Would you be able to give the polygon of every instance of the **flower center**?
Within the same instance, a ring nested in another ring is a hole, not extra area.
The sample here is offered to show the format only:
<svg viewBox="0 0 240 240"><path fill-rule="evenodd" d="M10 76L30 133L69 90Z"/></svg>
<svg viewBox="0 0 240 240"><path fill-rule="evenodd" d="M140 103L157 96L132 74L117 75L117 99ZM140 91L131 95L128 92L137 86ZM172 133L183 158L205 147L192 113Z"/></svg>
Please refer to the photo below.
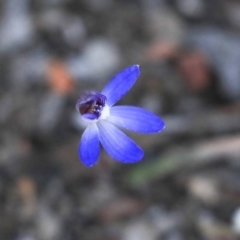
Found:
<svg viewBox="0 0 240 240"><path fill-rule="evenodd" d="M92 91L87 91L81 95L77 102L77 103L76 107L79 112L84 120L90 121L95 120L108 118L110 111L109 107L105 104L106 100L106 97L103 95L99 93Z"/></svg>

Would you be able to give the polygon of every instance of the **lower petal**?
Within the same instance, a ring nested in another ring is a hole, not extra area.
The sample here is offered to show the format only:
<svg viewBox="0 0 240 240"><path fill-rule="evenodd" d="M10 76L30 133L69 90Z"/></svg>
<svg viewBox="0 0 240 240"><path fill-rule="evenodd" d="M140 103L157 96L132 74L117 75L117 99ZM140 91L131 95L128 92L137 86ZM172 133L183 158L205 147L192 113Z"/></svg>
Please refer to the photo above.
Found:
<svg viewBox="0 0 240 240"><path fill-rule="evenodd" d="M100 153L100 147L98 133L98 129L96 125L97 124L90 124L84 132L82 136L81 141L79 147L79 156L81 160L85 166L90 167L94 165L97 161Z"/></svg>
<svg viewBox="0 0 240 240"><path fill-rule="evenodd" d="M112 158L124 163L133 163L138 161L142 159L144 154L142 149L132 140L128 137L121 131L120 130L110 123L106 121L100 121L97 123L99 130L99 139L104 148Z"/></svg>
<svg viewBox="0 0 240 240"><path fill-rule="evenodd" d="M154 114L144 109L138 107L128 106L115 106L117 107L112 107L111 110L110 115L107 120L114 124L127 129L130 130L143 133L155 133L159 132L164 129L165 125L162 119L157 116Z"/></svg>

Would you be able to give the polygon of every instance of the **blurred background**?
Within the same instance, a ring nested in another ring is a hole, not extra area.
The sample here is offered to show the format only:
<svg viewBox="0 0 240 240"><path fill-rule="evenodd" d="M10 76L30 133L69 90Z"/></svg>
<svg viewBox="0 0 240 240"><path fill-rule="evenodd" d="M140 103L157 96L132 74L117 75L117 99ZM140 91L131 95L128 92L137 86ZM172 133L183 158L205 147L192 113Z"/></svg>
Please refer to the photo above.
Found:
<svg viewBox="0 0 240 240"><path fill-rule="evenodd" d="M240 41L240 0L235 0L0 0L0 187L0 240L7 240L175 240L234 240L240 237ZM97 166L85 168L78 159L78 145L84 128L75 109L76 102L81 93L88 89L100 91L112 76L124 68L134 64L141 64L141 75L131 91L121 100L120 104L141 106L161 116L168 127L161 133L154 135L144 135L128 133L145 151L145 158L137 164L125 165L113 160L103 150Z"/></svg>

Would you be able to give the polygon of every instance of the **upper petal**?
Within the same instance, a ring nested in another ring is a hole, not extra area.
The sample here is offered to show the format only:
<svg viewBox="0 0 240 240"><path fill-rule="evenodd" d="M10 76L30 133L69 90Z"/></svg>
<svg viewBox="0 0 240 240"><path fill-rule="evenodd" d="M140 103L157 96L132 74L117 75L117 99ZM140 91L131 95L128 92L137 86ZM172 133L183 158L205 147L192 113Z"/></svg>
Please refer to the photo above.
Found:
<svg viewBox="0 0 240 240"><path fill-rule="evenodd" d="M91 124L87 127L82 136L79 147L79 156L85 166L90 167L94 165L96 163L100 153L100 147L98 135L98 129L95 123L94 123L92 124Z"/></svg>
<svg viewBox="0 0 240 240"><path fill-rule="evenodd" d="M121 127L123 127L129 130L130 130L143 133L154 133L159 132L164 129L165 125L162 119L157 116L154 114L144 109L138 107L128 106L114 106L116 107L112 107L110 111L110 115L107 120Z"/></svg>
<svg viewBox="0 0 240 240"><path fill-rule="evenodd" d="M109 122L102 120L97 123L99 130L99 139L104 148L112 158L125 163L133 163L138 161L141 160L144 154L142 149L132 140L128 137L121 131Z"/></svg>
<svg viewBox="0 0 240 240"><path fill-rule="evenodd" d="M123 70L115 76L112 79L105 87L102 91L101 93L107 97L107 104L110 106L114 105L123 95L127 93L134 84L138 77L140 73L140 69L139 65L134 65L132 66L127 68Z"/></svg>

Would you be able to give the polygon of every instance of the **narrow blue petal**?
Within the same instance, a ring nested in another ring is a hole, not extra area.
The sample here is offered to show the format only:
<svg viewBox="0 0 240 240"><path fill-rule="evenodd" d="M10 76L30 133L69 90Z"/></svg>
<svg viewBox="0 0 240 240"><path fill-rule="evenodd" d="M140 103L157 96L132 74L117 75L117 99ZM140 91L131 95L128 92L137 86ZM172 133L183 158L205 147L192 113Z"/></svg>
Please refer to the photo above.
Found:
<svg viewBox="0 0 240 240"><path fill-rule="evenodd" d="M101 93L107 97L107 104L110 106L114 105L119 99L121 99L124 94L125 94L129 91L136 81L140 73L140 69L139 65L134 65L132 66L127 68L123 70L115 76L112 79L105 87L102 91Z"/></svg>
<svg viewBox="0 0 240 240"><path fill-rule="evenodd" d="M143 133L155 133L159 132L164 129L165 125L162 119L157 116L154 114L144 109L138 107L128 106L114 106L116 107L112 107L110 111L110 115L107 120L114 124L127 129L130 130Z"/></svg>
<svg viewBox="0 0 240 240"><path fill-rule="evenodd" d="M97 161L100 153L100 147L98 135L98 129L96 125L97 124L92 124L87 127L82 136L79 147L79 156L85 166L90 167L94 165Z"/></svg>
<svg viewBox="0 0 240 240"><path fill-rule="evenodd" d="M109 122L102 120L97 123L99 130L99 139L102 145L111 157L121 162L126 163L133 163L138 161L142 159L144 154L142 149L132 140L128 137L121 131Z"/></svg>

